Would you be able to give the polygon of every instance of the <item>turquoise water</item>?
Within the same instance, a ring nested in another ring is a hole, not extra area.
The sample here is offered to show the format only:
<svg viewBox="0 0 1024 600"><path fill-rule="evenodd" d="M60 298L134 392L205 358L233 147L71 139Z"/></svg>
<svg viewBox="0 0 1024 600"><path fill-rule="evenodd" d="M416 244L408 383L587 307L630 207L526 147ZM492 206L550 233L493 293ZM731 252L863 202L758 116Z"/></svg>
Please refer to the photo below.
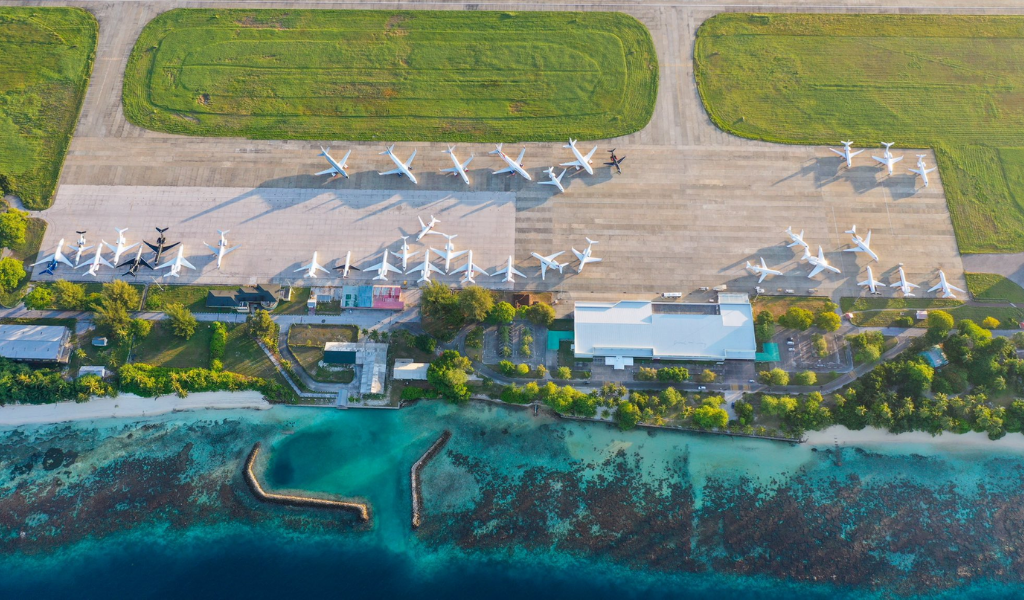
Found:
<svg viewBox="0 0 1024 600"><path fill-rule="evenodd" d="M926 445L842 450L666 432L620 432L604 425L568 422L518 409L481 404L459 407L425 402L402 411L326 410L281 407L265 412L205 411L136 422L114 420L0 431L0 597L29 594L44 597L268 597L287 593L380 598L412 593L425 597L537 597L864 598L901 596L1015 598L1024 573L1023 457L1001 451L941 453ZM245 456L257 440L265 445L259 473L267 487L363 498L373 507L372 524L363 526L344 514L259 504L251 496L239 476ZM453 434L448 446L423 470L424 525L414 532L410 526L409 468L446 428Z"/></svg>

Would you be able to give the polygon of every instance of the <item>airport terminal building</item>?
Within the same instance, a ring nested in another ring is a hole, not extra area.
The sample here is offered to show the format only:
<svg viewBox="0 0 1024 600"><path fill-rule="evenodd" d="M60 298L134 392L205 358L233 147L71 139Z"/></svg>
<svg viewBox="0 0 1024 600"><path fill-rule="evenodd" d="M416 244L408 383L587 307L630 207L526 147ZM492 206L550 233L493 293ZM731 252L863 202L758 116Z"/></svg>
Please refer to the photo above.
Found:
<svg viewBox="0 0 1024 600"><path fill-rule="evenodd" d="M606 364L619 368L632 364L635 358L702 361L754 360L756 352L752 308L746 294L720 293L718 303L667 303L644 301L596 302L576 302L575 307L575 357L604 359Z"/></svg>

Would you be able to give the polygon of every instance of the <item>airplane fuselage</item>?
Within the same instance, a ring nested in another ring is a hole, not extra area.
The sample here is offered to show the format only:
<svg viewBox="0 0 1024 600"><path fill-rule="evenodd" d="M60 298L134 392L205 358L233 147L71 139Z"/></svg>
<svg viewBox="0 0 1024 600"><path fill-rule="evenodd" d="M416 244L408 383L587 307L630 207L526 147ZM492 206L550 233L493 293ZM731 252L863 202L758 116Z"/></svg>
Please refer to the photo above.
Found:
<svg viewBox="0 0 1024 600"><path fill-rule="evenodd" d="M506 154L502 151L497 152L500 157L514 173L521 176L527 180L532 181L531 177L525 169L511 157Z"/></svg>

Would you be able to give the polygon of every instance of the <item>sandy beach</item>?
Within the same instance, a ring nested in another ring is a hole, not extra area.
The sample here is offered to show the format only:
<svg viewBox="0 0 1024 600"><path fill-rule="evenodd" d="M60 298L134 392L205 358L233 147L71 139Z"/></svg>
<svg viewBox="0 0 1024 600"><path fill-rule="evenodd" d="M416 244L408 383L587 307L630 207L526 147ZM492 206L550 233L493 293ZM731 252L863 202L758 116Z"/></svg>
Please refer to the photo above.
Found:
<svg viewBox="0 0 1024 600"><path fill-rule="evenodd" d="M967 450L1003 449L1024 450L1024 435L1017 433L1010 433L998 440L990 440L985 433L971 432L963 434L945 433L935 437L925 432L912 432L893 434L885 430L869 427L855 432L839 425L820 431L811 431L806 434L808 446L833 446L837 443L841 446L860 446L864 447L897 444L917 444L933 446L944 451Z"/></svg>
<svg viewBox="0 0 1024 600"><path fill-rule="evenodd" d="M183 398L171 395L154 398L145 398L129 394L123 394L114 398L96 398L84 403L69 402L41 405L9 405L0 407L0 427L34 424L60 423L69 421L133 417L148 417L181 411L205 409L269 409L272 405L264 400L261 393L253 391L238 392L213 392L195 393Z"/></svg>

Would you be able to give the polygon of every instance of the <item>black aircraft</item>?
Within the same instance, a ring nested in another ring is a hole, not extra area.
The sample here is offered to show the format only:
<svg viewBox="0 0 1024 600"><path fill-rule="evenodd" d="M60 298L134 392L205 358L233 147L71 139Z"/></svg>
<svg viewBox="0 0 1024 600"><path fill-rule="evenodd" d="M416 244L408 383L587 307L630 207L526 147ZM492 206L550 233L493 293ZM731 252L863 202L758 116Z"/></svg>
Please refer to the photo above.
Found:
<svg viewBox="0 0 1024 600"><path fill-rule="evenodd" d="M609 152L610 154L610 162L603 163L607 166L615 167L617 169L617 173L621 175L621 163L625 160L626 156L617 157L615 153L615 149L611 149Z"/></svg>
<svg viewBox="0 0 1024 600"><path fill-rule="evenodd" d="M155 228L160 234L155 245L148 242L143 242L155 252L154 264L158 264L164 252L171 249L180 244L180 242L173 244L167 245L167 239L164 234L168 228ZM150 266L151 269L154 268Z"/></svg>
<svg viewBox="0 0 1024 600"><path fill-rule="evenodd" d="M129 259L116 266L120 268L125 266L129 266L129 270L122 275L130 275L137 278L137 273L141 266L145 266L152 270L154 267L142 258L142 253L143 249L140 247L135 258Z"/></svg>

